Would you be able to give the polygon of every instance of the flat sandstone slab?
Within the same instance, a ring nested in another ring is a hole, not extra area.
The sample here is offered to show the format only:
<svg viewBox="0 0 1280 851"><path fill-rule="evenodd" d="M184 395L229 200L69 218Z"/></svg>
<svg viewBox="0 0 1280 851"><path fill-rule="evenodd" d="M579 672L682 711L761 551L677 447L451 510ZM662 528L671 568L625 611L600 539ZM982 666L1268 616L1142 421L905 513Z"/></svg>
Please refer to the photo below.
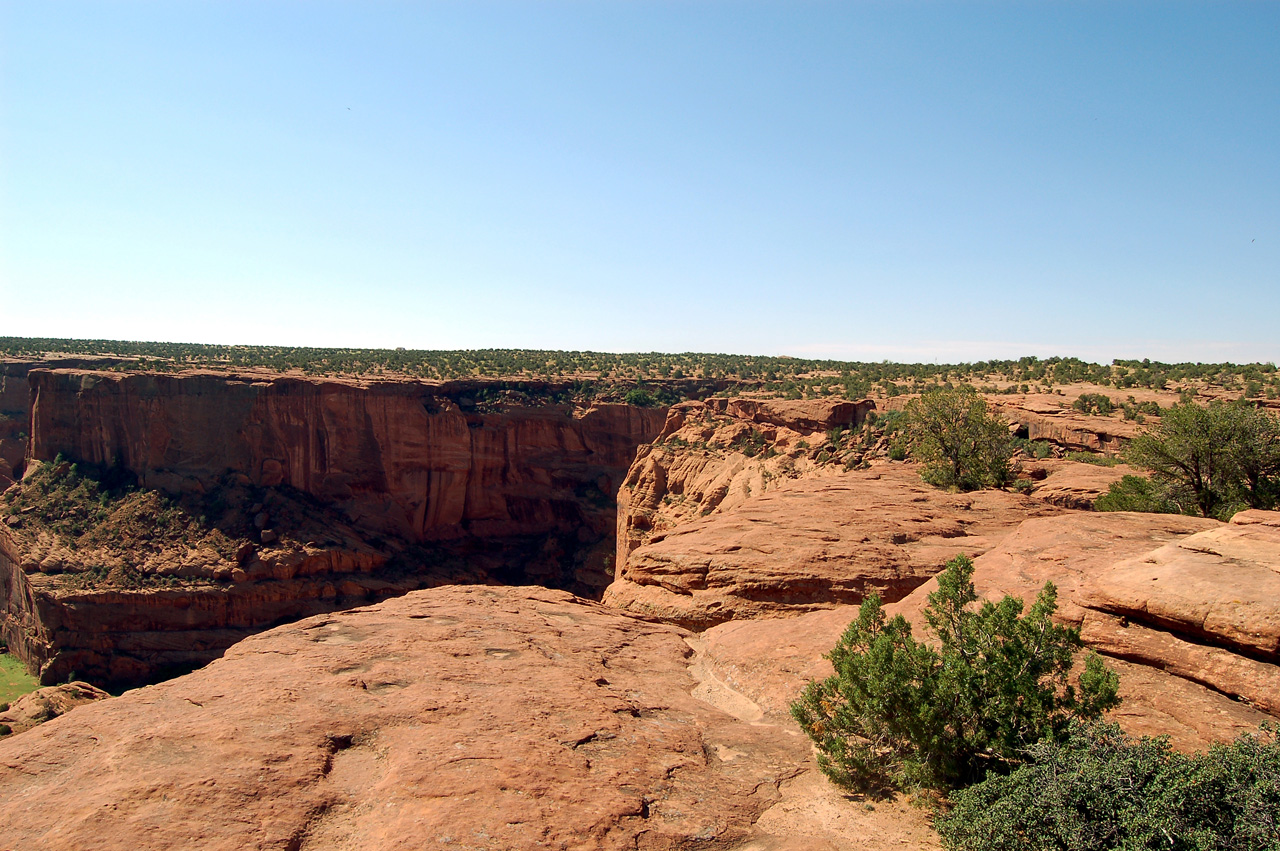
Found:
<svg viewBox="0 0 1280 851"><path fill-rule="evenodd" d="M1280 663L1280 512L1251 510L1238 513L1229 523L1177 540L1144 555L1118 563L1093 577L1086 590L1083 604L1105 612L1143 621L1208 643L1256 655L1261 660Z"/></svg>
<svg viewBox="0 0 1280 851"><path fill-rule="evenodd" d="M745 723L694 698L686 632L644 622L555 590L471 586L415 592L370 608L318 616L247 639L195 674L85 706L0 744L0 830L7 847L54 849L358 849L615 849L724 848L766 840L753 824L784 796L778 788L807 768L808 741L775 726Z"/></svg>

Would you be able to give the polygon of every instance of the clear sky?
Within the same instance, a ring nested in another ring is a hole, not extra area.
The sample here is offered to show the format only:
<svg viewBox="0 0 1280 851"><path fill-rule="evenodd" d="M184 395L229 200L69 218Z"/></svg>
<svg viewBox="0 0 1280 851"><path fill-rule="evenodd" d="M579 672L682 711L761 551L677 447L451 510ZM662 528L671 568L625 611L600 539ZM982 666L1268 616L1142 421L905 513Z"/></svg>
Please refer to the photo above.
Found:
<svg viewBox="0 0 1280 851"><path fill-rule="evenodd" d="M920 361L1059 355L1280 362L1280 3L1272 2L507 2L0 2L0 334L289 345L698 351Z"/></svg>

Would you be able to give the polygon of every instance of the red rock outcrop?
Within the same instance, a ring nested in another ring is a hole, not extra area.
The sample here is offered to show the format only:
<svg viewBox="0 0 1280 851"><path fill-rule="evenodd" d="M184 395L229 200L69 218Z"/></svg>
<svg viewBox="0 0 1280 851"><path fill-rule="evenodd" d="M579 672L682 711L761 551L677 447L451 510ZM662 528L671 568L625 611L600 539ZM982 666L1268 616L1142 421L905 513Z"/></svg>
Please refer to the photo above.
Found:
<svg viewBox="0 0 1280 851"><path fill-rule="evenodd" d="M677 404L669 410L663 429L654 443L640 446L618 493L617 530L618 564L623 564L634 549L672 529L715 512L730 511L745 500L787 480L821 472L830 473L865 455L858 431L875 405L867 401L852 403L841 400L813 401L756 400L716 398ZM840 430L839 445L830 435Z"/></svg>
<svg viewBox="0 0 1280 851"><path fill-rule="evenodd" d="M1083 414L1071 407L1070 400L1061 397L1033 395L989 398L995 410L1011 423L1019 436L1032 440L1044 440L1069 450L1113 453L1119 451L1125 442L1141 431L1137 423L1114 416L1096 416Z"/></svg>
<svg viewBox="0 0 1280 851"><path fill-rule="evenodd" d="M680 630L629 618L565 593L533 588L454 587L414 593L378 606L310 619L248 639L199 672L82 708L0 743L0 834L14 847L134 849L142 836L148 849L521 848L629 849L724 848L758 838L766 848L791 847L753 827L763 813L782 798L778 786L806 767L808 743L775 727L747 724L692 697L688 647Z"/></svg>
<svg viewBox="0 0 1280 851"><path fill-rule="evenodd" d="M1251 730L1278 713L1266 703L1276 666L1260 657L1274 643L1276 594L1268 592L1280 560L1275 513L1245 511L1234 524L1172 515L1093 513L1031 519L976 561L975 582L981 595L992 599L1011 593L1031 600L1048 579L1059 587L1059 615L1082 628L1085 643L1104 654L1121 676L1122 705L1111 715L1134 735L1169 735L1177 748L1193 751ZM824 658L858 610L852 605L785 618L738 620L711 627L697 637L705 677L754 702L764 719L781 720L806 681L830 675L831 665ZM931 580L888 610L906 615L923 632L922 606L937 582ZM1196 657L1190 635L1198 635L1200 657Z"/></svg>
<svg viewBox="0 0 1280 851"><path fill-rule="evenodd" d="M858 428L866 421L868 414L876 409L875 403L868 399L853 401L841 399L781 400L777 399L713 398L703 403L708 409L743 420L785 428L801 434L811 434L837 428ZM686 410L696 406L687 405Z"/></svg>
<svg viewBox="0 0 1280 851"><path fill-rule="evenodd" d="M1096 499L1107 492L1111 485L1127 475L1142 475L1139 471L1127 465L1104 466L1062 459L1050 459L1040 461L1024 462L1021 474L1034 482L1032 493L1037 498L1063 507L1081 510L1093 510Z"/></svg>
<svg viewBox="0 0 1280 851"><path fill-rule="evenodd" d="M1277 605L1276 576L1280 569L1280 533L1270 512L1244 512L1239 522L1228 525L1207 518L1106 511L1027 520L999 546L976 560L974 582L979 594L995 600L1009 593L1031 602L1047 580L1058 588L1058 618L1080 628L1083 642L1119 664L1122 674L1122 718L1135 733L1170 733L1185 747L1233 736L1252 717L1254 726L1269 713L1280 716L1280 667L1276 663ZM927 595L937 588L934 579L886 609L920 624ZM1248 703L1257 709L1242 714Z"/></svg>
<svg viewBox="0 0 1280 851"><path fill-rule="evenodd" d="M779 482L760 494L747 496L724 509L648 535L644 543L627 553L625 547L636 539L620 531L618 573L603 597L608 604L639 615L701 630L732 619L785 615L858 602L873 591L886 600L899 600L930 577L959 552L975 556L987 551L1024 519L1062 511L1032 498L1000 491L948 494L921 482L915 465L883 462L868 470L840 471ZM642 455L640 474L627 482L637 495L659 479ZM619 528L636 528L638 514L623 516L622 507L635 504L624 488L620 501ZM667 488L672 486L672 472L666 471Z"/></svg>
<svg viewBox="0 0 1280 851"><path fill-rule="evenodd" d="M223 374L126 374L64 370L32 370L28 375L32 393L30 457L47 461L58 454L100 466L120 465L137 474L142 485L173 492L197 488L227 472L243 474L256 486L286 485L342 509L354 523L417 542L473 536L484 539L555 532L576 534L583 528L604 537L612 533L611 496L633 458L636 446L653 439L662 427L665 411L608 403L581 409L563 405L501 405L502 385L465 382L438 384L407 381L367 382L289 378L264 379ZM498 404L480 407L477 400L497 392ZM589 510L594 493L601 510Z"/></svg>
<svg viewBox="0 0 1280 851"><path fill-rule="evenodd" d="M715 626L699 635L704 675L737 692L760 708L762 718L780 723L788 716L788 707L808 681L831 675L831 665L824 657L857 614L857 607L848 606L786 618L735 621ZM1202 750L1215 742L1229 741L1244 733L1255 731L1260 723L1274 719L1267 714L1205 686L1145 664L1109 657L1106 663L1120 675L1122 704L1108 716L1134 735L1168 735L1174 746L1184 751ZM917 621L917 634L926 628Z"/></svg>
<svg viewBox="0 0 1280 851"><path fill-rule="evenodd" d="M65 714L78 706L109 698L109 693L88 683L78 681L42 688L22 696L0 712L0 725L8 727L11 733L18 733Z"/></svg>
<svg viewBox="0 0 1280 851"><path fill-rule="evenodd" d="M1052 581L1058 589L1058 615L1064 622L1079 626L1085 613L1080 601L1083 587L1089 577L1124 559L1139 556L1165 544L1222 525L1215 520L1178 515L1119 512L1092 512L1033 518L1021 524L997 546L976 560L973 580L979 595L996 600L1011 594L1032 602L1046 581ZM921 615L930 593L937 589L936 579L930 579L905 599L888 607L889 613L902 613L914 622L922 622Z"/></svg>
<svg viewBox="0 0 1280 851"><path fill-rule="evenodd" d="M1211 528L1180 539L1137 557L1123 560L1091 576L1079 599L1086 609L1082 620L1082 638L1107 654L1156 667L1246 702L1280 716L1280 512L1246 511L1237 514L1230 524Z"/></svg>
<svg viewBox="0 0 1280 851"><path fill-rule="evenodd" d="M1141 431L1141 425L1134 421L1125 420L1120 413L1109 415L1089 415L1072 408L1072 397L1052 394L985 395L990 408L1006 420L1016 436L1035 441L1046 441L1065 450L1109 453L1113 454L1121 449L1126 441ZM887 411L902 410L913 395L901 395L877 401ZM1167 406L1179 400L1176 393L1144 394L1144 401L1158 401ZM1071 391L1101 392L1108 389L1092 385L1081 385Z"/></svg>

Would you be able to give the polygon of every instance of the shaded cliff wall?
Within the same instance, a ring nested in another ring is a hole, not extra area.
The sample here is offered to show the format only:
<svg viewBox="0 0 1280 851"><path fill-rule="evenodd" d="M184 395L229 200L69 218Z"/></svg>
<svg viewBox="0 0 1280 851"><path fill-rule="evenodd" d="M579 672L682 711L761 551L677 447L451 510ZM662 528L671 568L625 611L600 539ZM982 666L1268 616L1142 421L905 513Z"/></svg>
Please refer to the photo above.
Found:
<svg viewBox="0 0 1280 851"><path fill-rule="evenodd" d="M548 403L560 387L532 382L353 382L208 374L167 375L26 366L5 391L28 438L20 465L65 458L130 471L141 486L178 494L203 492L235 478L265 494L297 492L373 548L368 556L360 543L265 546L229 578L170 587L90 587L50 574L7 527L0 529L0 628L9 645L48 684L73 673L101 684L134 685L215 659L232 643L260 629L316 613L357 606L422 587L451 582L483 581L536 582L597 596L611 579L616 529L615 494L638 446L660 433L666 411L616 404L581 406ZM22 389L28 390L29 412L17 410Z"/></svg>
<svg viewBox="0 0 1280 851"><path fill-rule="evenodd" d="M0 490L22 476L27 450L30 414L30 389L27 376L34 369L67 368L97 369L122 362L126 359L110 357L63 357L52 356L43 358L19 358L0 360Z"/></svg>
<svg viewBox="0 0 1280 851"><path fill-rule="evenodd" d="M0 364L0 490L21 476L27 448L28 406L29 389L26 378L27 369L15 364Z"/></svg>
<svg viewBox="0 0 1280 851"><path fill-rule="evenodd" d="M219 476L238 472L263 488L286 485L336 507L361 527L418 542L578 532L583 526L604 536L613 534L613 497L638 447L660 432L666 411L610 403L584 408L562 405L495 405L483 411L475 406L476 384L403 382L352 383L288 378L265 380L213 374L184 375L120 374L66 370L33 370L28 374L31 396L30 458L47 461L59 454L90 463L122 466L137 474L142 485L172 492L194 489Z"/></svg>

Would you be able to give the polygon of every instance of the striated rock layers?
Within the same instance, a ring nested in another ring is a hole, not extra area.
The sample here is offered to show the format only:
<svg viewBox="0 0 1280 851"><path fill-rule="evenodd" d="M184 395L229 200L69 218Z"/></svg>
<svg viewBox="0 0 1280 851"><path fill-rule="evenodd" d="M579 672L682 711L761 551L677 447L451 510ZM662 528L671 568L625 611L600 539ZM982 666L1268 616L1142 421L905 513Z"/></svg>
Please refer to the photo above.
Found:
<svg viewBox="0 0 1280 851"><path fill-rule="evenodd" d="M9 515L0 530L0 631L45 684L74 674L103 685L133 685L205 663L247 634L297 618L371 602L418 588L463 581L536 582L597 596L611 579L615 526L613 495L638 445L659 433L665 412L619 404L554 404L557 387L529 382L354 382L209 374L163 375L32 368L21 374L31 396L29 462L47 461L60 455L203 506L190 512L217 526L229 494L253 494L229 509L255 520L235 534L250 537L233 556L213 554L184 532L175 552L161 554L128 581L115 581L110 558L78 541L32 531L27 515Z"/></svg>
<svg viewBox="0 0 1280 851"><path fill-rule="evenodd" d="M1114 453L1141 430L1136 423L1116 417L1086 415L1051 397L1024 396L990 398L996 411L1009 421L1016 435L1031 440L1044 440L1070 450Z"/></svg>
<svg viewBox="0 0 1280 851"><path fill-rule="evenodd" d="M135 849L142 836L148 849L373 849L468 848L629 849L726 848L759 839L763 848L801 848L761 834L755 822L783 796L778 787L806 768L808 742L776 726L745 723L694 698L684 632L630 618L566 593L542 589L470 586L417 592L368 608L315 617L247 639L216 662L187 676L76 709L23 734L0 740L0 833L13 847ZM805 848L835 848L811 838Z"/></svg>
<svg viewBox="0 0 1280 851"><path fill-rule="evenodd" d="M120 465L136 474L143 486L174 492L194 488L227 473L242 474L259 487L287 486L341 509L355 524L415 541L505 537L585 530L612 532L611 497L640 444L652 440L662 428L664 411L617 404L591 406L502 404L502 391L480 383L354 382L292 378L259 379L221 374L178 375L94 373L70 370L32 370L28 376L32 395L30 456L45 461L59 454L102 466ZM593 494L601 511L588 510Z"/></svg>
<svg viewBox="0 0 1280 851"><path fill-rule="evenodd" d="M1030 602L1047 580L1059 589L1059 618L1080 628L1085 644L1121 664L1123 704L1119 715L1135 733L1169 733L1185 745L1199 745L1240 732L1251 718L1254 725L1268 713L1280 717L1280 513L1248 511L1229 524L1203 518L1121 512L1086 513L1027 521L1000 546L976 560L974 582L980 594L993 599L1010 593ZM937 586L933 579L889 609L918 622L927 596Z"/></svg>
<svg viewBox="0 0 1280 851"><path fill-rule="evenodd" d="M1083 607L1082 638L1108 655L1155 667L1250 704L1280 717L1280 512L1254 511L1239 512L1229 523L1182 538L1140 556L1121 561L1091 576L1079 598Z"/></svg>
<svg viewBox="0 0 1280 851"><path fill-rule="evenodd" d="M867 433L835 431L836 403L829 403L833 416L825 420L817 410L787 420L784 408L762 421L757 411L723 404L686 403L673 408L660 440L640 450L619 492L617 572L603 599L612 606L646 617L701 630L734 619L784 615L858 602L871 591L896 601L926 580L959 552L975 556L987 550L1024 519L1063 511L1041 501L999 490L950 495L922 483L916 465L865 460L871 453ZM858 422L851 411L843 416L844 423Z"/></svg>

